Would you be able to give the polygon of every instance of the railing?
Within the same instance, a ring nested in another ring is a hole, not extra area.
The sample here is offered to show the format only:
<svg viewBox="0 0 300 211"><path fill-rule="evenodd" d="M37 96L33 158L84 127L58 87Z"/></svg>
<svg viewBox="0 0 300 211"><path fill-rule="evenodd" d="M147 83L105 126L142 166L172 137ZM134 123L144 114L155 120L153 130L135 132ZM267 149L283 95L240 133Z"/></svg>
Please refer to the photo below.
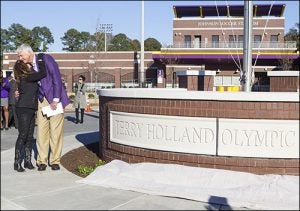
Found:
<svg viewBox="0 0 300 211"><path fill-rule="evenodd" d="M124 88L136 88L140 87L140 83L137 79L133 79L131 80L122 80L121 83L121 87ZM146 88L150 88L154 87L154 86L156 79L157 78L146 78L144 82L143 83L142 85L141 83L141 87Z"/></svg>
<svg viewBox="0 0 300 211"><path fill-rule="evenodd" d="M105 82L91 83L86 83L87 85L87 91L90 92L94 92L98 89L104 89L115 88L115 84L114 80L113 82L111 81L107 81L109 82Z"/></svg>
<svg viewBox="0 0 300 211"><path fill-rule="evenodd" d="M243 42L237 42L231 41L233 42L197 42L194 41L190 42L174 42L171 46L170 44L169 48L200 48L198 49L205 48L243 48ZM288 41L284 42L253 42L252 45L253 48L278 48L283 49L281 48L288 49L295 49L296 47L296 42L292 41Z"/></svg>

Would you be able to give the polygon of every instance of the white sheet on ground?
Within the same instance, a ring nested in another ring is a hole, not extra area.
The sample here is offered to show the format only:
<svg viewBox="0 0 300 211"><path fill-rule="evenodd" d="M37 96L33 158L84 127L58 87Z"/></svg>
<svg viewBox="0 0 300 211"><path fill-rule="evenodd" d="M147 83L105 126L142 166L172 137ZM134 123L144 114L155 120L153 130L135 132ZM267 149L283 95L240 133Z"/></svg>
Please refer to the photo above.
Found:
<svg viewBox="0 0 300 211"><path fill-rule="evenodd" d="M277 175L257 175L249 173L207 168L192 167L173 164L141 163L133 164L129 164L119 160L115 160L105 165L98 167L87 177L79 180L76 182L86 184L140 192L156 195L176 197L195 200L204 202L221 204L236 207L241 207L257 209L268 209L272 210L289 209L299 209L299 176Z"/></svg>

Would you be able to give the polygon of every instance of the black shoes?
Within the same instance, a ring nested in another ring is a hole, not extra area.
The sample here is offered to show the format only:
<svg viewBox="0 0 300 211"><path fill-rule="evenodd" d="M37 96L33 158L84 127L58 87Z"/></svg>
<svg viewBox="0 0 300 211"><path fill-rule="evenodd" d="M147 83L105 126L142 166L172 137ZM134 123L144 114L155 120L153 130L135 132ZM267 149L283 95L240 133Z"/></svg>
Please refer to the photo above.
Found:
<svg viewBox="0 0 300 211"><path fill-rule="evenodd" d="M38 166L38 171L42 171L46 170L47 165L45 164L41 164L39 165ZM59 164L52 164L51 167L52 170L60 170L60 168Z"/></svg>
<svg viewBox="0 0 300 211"><path fill-rule="evenodd" d="M30 170L35 168L31 162L32 161L25 161L24 164L24 168L30 169Z"/></svg>
<svg viewBox="0 0 300 211"><path fill-rule="evenodd" d="M46 170L47 165L45 164L39 164L38 167L38 171L42 171Z"/></svg>
<svg viewBox="0 0 300 211"><path fill-rule="evenodd" d="M16 172L21 172L26 171L24 170L26 169L22 168L21 163L15 162L14 165L14 170L18 171Z"/></svg>
<svg viewBox="0 0 300 211"><path fill-rule="evenodd" d="M60 170L60 168L59 164L52 164L51 167L52 170Z"/></svg>

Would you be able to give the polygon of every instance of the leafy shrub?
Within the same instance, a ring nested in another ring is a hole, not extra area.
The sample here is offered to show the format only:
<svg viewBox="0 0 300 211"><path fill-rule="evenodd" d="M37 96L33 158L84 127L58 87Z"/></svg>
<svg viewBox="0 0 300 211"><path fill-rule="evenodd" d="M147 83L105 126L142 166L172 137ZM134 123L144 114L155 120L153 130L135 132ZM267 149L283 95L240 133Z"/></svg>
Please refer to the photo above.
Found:
<svg viewBox="0 0 300 211"><path fill-rule="evenodd" d="M72 101L74 101L75 97L74 93L73 95L72 93L70 96L69 94L69 99Z"/></svg>
<svg viewBox="0 0 300 211"><path fill-rule="evenodd" d="M79 165L77 169L78 173L79 173L84 176L86 176L90 174L90 173L94 171L94 168L90 166Z"/></svg>
<svg viewBox="0 0 300 211"><path fill-rule="evenodd" d="M95 97L93 93L89 93L88 95L88 99L94 99Z"/></svg>
<svg viewBox="0 0 300 211"><path fill-rule="evenodd" d="M97 163L96 163L94 167L91 166L79 165L77 169L76 169L78 173L84 176L88 176L91 173L99 166L101 166L105 164L105 161L100 159L99 159Z"/></svg>

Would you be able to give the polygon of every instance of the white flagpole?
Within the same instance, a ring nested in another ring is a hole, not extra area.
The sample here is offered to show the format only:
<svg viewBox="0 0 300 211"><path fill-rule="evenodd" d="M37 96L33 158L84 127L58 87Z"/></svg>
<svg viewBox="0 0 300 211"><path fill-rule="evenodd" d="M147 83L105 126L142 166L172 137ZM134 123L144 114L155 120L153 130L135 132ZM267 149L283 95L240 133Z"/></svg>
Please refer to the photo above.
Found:
<svg viewBox="0 0 300 211"><path fill-rule="evenodd" d="M140 74L141 72L140 79L140 87L142 87L143 82L144 84L145 78L144 61L144 1L142 0L141 3L141 62L140 69L141 67Z"/></svg>
<svg viewBox="0 0 300 211"><path fill-rule="evenodd" d="M253 8L253 4L252 0L244 0L244 38L243 59L243 69L242 80L243 90L247 92L251 92L250 82L251 84L252 60L252 27Z"/></svg>

